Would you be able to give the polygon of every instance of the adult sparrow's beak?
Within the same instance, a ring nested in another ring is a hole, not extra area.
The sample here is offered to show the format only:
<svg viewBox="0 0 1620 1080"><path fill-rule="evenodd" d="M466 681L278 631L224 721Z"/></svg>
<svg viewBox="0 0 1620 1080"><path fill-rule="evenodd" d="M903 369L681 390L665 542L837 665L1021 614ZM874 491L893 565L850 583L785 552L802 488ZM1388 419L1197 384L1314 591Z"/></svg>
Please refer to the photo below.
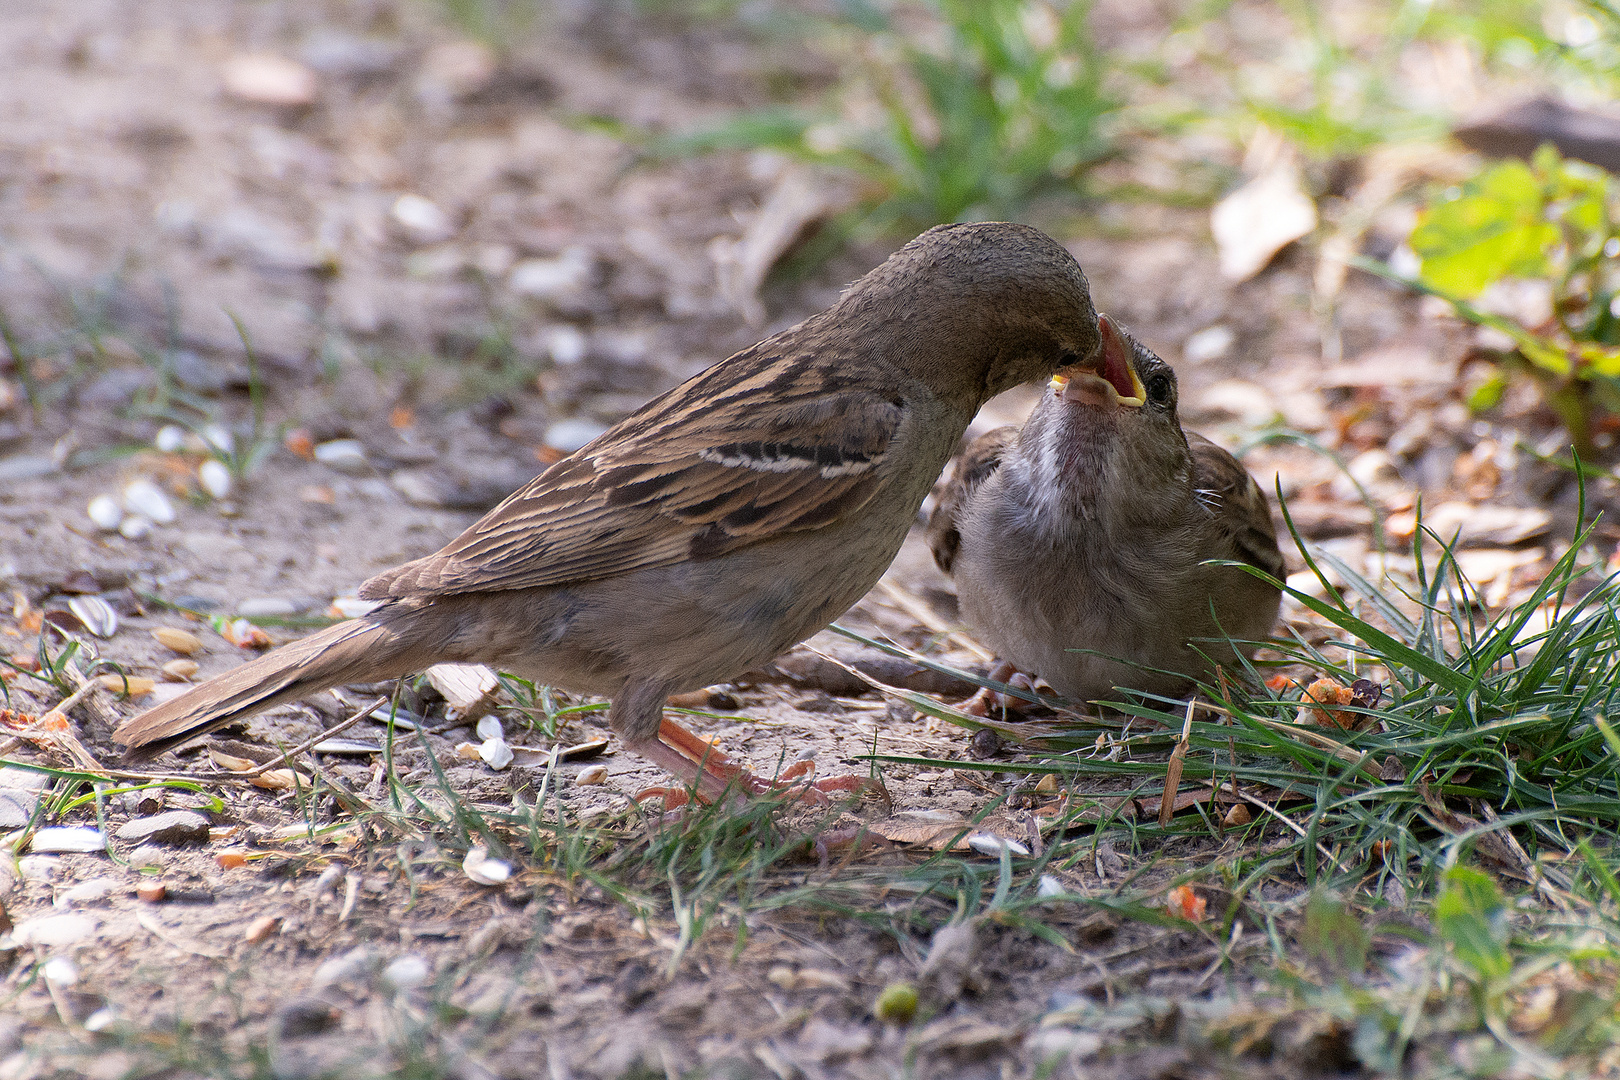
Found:
<svg viewBox="0 0 1620 1080"><path fill-rule="evenodd" d="M1131 361L1134 350L1129 342L1107 316L1101 314L1099 321L1101 332L1101 346L1094 360L1064 367L1055 372L1049 384L1054 392L1064 400L1098 406L1118 405L1139 408L1146 402L1146 392Z"/></svg>

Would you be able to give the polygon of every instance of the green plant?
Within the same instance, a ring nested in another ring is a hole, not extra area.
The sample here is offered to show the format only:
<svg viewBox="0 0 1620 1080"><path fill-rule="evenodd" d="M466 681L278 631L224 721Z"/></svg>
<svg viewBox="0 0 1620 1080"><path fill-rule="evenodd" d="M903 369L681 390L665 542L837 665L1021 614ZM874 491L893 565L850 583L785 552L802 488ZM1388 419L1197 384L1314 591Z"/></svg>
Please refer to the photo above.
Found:
<svg viewBox="0 0 1620 1080"><path fill-rule="evenodd" d="M1473 393L1470 404L1478 410L1497 403L1510 377L1517 374L1533 378L1544 399L1566 425L1578 451L1590 457L1596 412L1620 413L1620 194L1606 172L1562 159L1551 146L1543 146L1529 163L1511 160L1491 165L1462 188L1446 190L1428 203L1409 241L1420 262L1417 277L1408 284L1448 301L1461 318L1505 332L1514 347L1499 371ZM1534 325L1482 310L1481 297L1494 287L1523 280L1545 282L1551 300L1542 320Z"/></svg>
<svg viewBox="0 0 1620 1080"><path fill-rule="evenodd" d="M1020 217L1042 196L1074 194L1084 170L1112 152L1106 124L1121 103L1104 87L1107 64L1088 30L1089 3L1015 0L929 0L934 34L902 33L891 14L865 3L846 5L841 29L855 58L842 100L817 108L777 107L738 115L719 127L653 143L657 153L688 153L740 147L771 147L815 163L846 169L866 182L865 198L856 216L879 227L910 230L950 221Z"/></svg>

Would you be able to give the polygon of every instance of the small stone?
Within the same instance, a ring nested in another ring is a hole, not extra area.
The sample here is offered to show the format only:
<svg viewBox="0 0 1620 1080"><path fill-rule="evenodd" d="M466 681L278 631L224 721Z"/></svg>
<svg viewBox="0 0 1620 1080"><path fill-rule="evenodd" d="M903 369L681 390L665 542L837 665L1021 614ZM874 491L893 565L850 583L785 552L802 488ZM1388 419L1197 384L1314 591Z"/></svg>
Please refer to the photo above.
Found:
<svg viewBox="0 0 1620 1080"><path fill-rule="evenodd" d="M1192 334L1185 342L1183 348L1183 359L1189 363L1196 364L1216 360L1226 355L1235 343L1236 335L1229 326L1218 324Z"/></svg>
<svg viewBox="0 0 1620 1080"><path fill-rule="evenodd" d="M588 444L607 430L608 426L587 418L577 417L556 421L548 426L543 438L545 446L565 454L571 454Z"/></svg>
<svg viewBox="0 0 1620 1080"><path fill-rule="evenodd" d="M397 992L413 989L427 982L431 975L431 966L425 958L417 954L407 953L391 961L381 973L381 981L383 985Z"/></svg>
<svg viewBox="0 0 1620 1080"><path fill-rule="evenodd" d="M354 439L337 439L316 445L313 450L315 460L339 471L354 474L362 474L370 471L370 466L363 444Z"/></svg>
<svg viewBox="0 0 1620 1080"><path fill-rule="evenodd" d="M1042 875L1038 882L1037 896L1044 899L1059 896L1068 892L1060 880L1050 875Z"/></svg>
<svg viewBox="0 0 1620 1080"><path fill-rule="evenodd" d="M177 425L169 424L160 428L154 439L154 445L160 452L172 454L180 452L188 447L188 432Z"/></svg>
<svg viewBox="0 0 1620 1080"><path fill-rule="evenodd" d="M202 641L194 634L181 628L159 627L151 632L154 639L170 650L183 656L191 656L202 649Z"/></svg>
<svg viewBox="0 0 1620 1080"><path fill-rule="evenodd" d="M596 786L605 783L608 777L608 771L606 767L601 765L593 765L582 769L576 778L576 784L580 786Z"/></svg>
<svg viewBox="0 0 1620 1080"><path fill-rule="evenodd" d="M200 437L205 447L222 454L229 455L234 453L236 444L234 436L229 429L219 423L210 423L201 428Z"/></svg>
<svg viewBox="0 0 1620 1080"><path fill-rule="evenodd" d="M394 202L390 216L417 241L430 243L446 241L455 234L455 226L449 215L435 203L421 196L413 194L403 194Z"/></svg>
<svg viewBox="0 0 1620 1080"><path fill-rule="evenodd" d="M545 346L553 362L560 366L571 366L579 363L586 357L588 350L588 341L584 333L574 326L563 324L551 328L545 338Z"/></svg>
<svg viewBox="0 0 1620 1080"><path fill-rule="evenodd" d="M24 881L37 882L48 882L53 880L61 864L61 860L54 854L38 854L21 857L17 862L18 871Z"/></svg>
<svg viewBox="0 0 1620 1080"><path fill-rule="evenodd" d="M122 498L124 508L128 513L141 515L158 525L168 525L176 520L176 512L168 496L154 483L144 479L131 482L123 489Z"/></svg>
<svg viewBox="0 0 1620 1080"><path fill-rule="evenodd" d="M210 820L199 812L186 810L174 810L149 817L133 819L118 828L115 835L121 840L137 843L154 843L176 845L207 843L209 837Z"/></svg>
<svg viewBox="0 0 1620 1080"><path fill-rule="evenodd" d="M222 82L227 93L246 102L285 107L307 107L317 100L318 81L314 71L296 61L273 54L239 54L226 61L221 70Z"/></svg>
<svg viewBox="0 0 1620 1080"><path fill-rule="evenodd" d="M123 518L123 510L118 500L110 495L102 494L91 499L86 508L87 515L100 530L109 532L116 531Z"/></svg>
<svg viewBox="0 0 1620 1080"><path fill-rule="evenodd" d="M30 842L30 850L38 854L77 853L99 852L106 849L106 836L98 829L80 826L57 826L39 829L35 832Z"/></svg>
<svg viewBox="0 0 1620 1080"><path fill-rule="evenodd" d="M142 515L132 515L125 518L121 523L118 530L121 535L130 540L139 540L150 534L154 527L153 522L148 518Z"/></svg>
<svg viewBox="0 0 1620 1080"><path fill-rule="evenodd" d="M122 882L115 878L103 876L87 880L73 886L55 898L54 905L59 908L68 908L77 905L95 903L105 900L122 887Z"/></svg>
<svg viewBox="0 0 1620 1080"><path fill-rule="evenodd" d="M588 250L582 247L572 247L555 259L528 259L518 262L513 268L508 278L508 287L518 295L543 300L560 300L580 293L589 283L595 272L595 259Z"/></svg>
<svg viewBox="0 0 1620 1080"><path fill-rule="evenodd" d="M19 945L27 947L58 949L73 945L95 935L98 927L97 921L81 914L69 913L32 918L17 924L11 931L12 940Z"/></svg>
<svg viewBox="0 0 1620 1080"><path fill-rule="evenodd" d="M1003 751L1004 741L997 732L989 728L981 728L975 732L970 740L970 753L976 758L983 759L997 756Z"/></svg>
<svg viewBox="0 0 1620 1080"><path fill-rule="evenodd" d="M237 616L248 618L283 618L297 615L298 605L292 601L281 598L262 598L246 598L237 605Z"/></svg>
<svg viewBox="0 0 1620 1080"><path fill-rule="evenodd" d="M41 967L41 973L51 988L68 988L74 986L79 980L79 968L68 956L56 956L46 961Z"/></svg>
<svg viewBox="0 0 1620 1080"><path fill-rule="evenodd" d="M244 940L250 944L261 944L279 929L282 924L282 919L277 916L264 915L256 918L250 922L244 934Z"/></svg>
<svg viewBox="0 0 1620 1080"><path fill-rule="evenodd" d="M0 828L5 830L23 828L31 821L40 801L39 791L44 787L45 774L12 767L0 767Z"/></svg>
<svg viewBox="0 0 1620 1080"><path fill-rule="evenodd" d="M165 677L171 681L178 682L188 682L198 673L200 666L196 661L185 658L180 658L165 663L161 669Z"/></svg>
<svg viewBox="0 0 1620 1080"><path fill-rule="evenodd" d="M232 490L233 482L229 469L219 460L210 459L203 462L199 467L199 484L206 493L216 500L228 498Z"/></svg>

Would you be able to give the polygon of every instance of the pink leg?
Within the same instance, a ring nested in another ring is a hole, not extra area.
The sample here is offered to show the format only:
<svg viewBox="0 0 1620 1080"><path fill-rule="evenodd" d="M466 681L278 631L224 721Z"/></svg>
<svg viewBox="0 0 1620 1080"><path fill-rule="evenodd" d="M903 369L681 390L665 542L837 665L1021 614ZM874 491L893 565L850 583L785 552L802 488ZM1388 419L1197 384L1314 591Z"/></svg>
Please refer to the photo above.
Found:
<svg viewBox="0 0 1620 1080"><path fill-rule="evenodd" d="M828 791L859 791L869 782L859 777L836 777L800 784L789 782L814 770L813 762L798 762L791 765L775 780L767 780L734 763L720 750L673 721L666 718L661 721L658 737L627 742L626 748L654 762L679 779L705 802L714 802L730 790L734 793L733 809L739 809L745 796L789 790L817 804L826 804ZM637 794L637 800L662 794L668 807L673 793L664 788L651 788Z"/></svg>

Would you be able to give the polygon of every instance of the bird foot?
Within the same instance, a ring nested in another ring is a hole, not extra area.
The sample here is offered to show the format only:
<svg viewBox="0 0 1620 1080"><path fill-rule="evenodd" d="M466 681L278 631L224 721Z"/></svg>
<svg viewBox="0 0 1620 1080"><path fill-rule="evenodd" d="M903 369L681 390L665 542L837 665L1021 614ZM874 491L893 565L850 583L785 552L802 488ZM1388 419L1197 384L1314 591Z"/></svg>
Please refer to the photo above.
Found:
<svg viewBox="0 0 1620 1080"><path fill-rule="evenodd" d="M741 798L771 794L786 794L792 799L820 806L829 805L831 792L859 792L874 782L856 776L839 776L816 780L800 779L814 773L814 761L796 761L773 779L762 778L732 761L716 747L667 718L662 722L658 737L629 744L627 748L654 761L689 785L681 788L651 787L635 794L636 802L660 796L667 810L687 803L693 795L705 803L732 796L740 809Z"/></svg>
<svg viewBox="0 0 1620 1080"><path fill-rule="evenodd" d="M993 712L1004 716L1009 713L1021 712L1029 703L1021 699L987 688L981 688L976 694L958 704L957 708L974 716L989 717ZM1034 692L1034 680L1032 676L1015 669L1012 665L1002 662L989 672L988 678L1005 683L1019 689Z"/></svg>

